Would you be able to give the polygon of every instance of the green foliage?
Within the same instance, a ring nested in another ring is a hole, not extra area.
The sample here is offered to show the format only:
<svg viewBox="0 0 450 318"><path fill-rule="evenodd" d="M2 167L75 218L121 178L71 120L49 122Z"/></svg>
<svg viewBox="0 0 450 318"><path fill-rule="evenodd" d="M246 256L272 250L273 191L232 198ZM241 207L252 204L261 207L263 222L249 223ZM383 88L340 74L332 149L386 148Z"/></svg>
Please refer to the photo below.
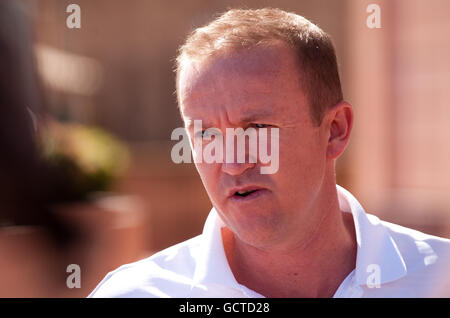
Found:
<svg viewBox="0 0 450 318"><path fill-rule="evenodd" d="M66 189L66 199L75 200L83 200L88 198L89 194L94 192L110 190L116 178L126 169L129 159L129 154L125 145L118 139L102 129L95 127L90 127L74 124L52 124L48 130L44 133L42 147L44 158L50 165L56 169Z"/></svg>

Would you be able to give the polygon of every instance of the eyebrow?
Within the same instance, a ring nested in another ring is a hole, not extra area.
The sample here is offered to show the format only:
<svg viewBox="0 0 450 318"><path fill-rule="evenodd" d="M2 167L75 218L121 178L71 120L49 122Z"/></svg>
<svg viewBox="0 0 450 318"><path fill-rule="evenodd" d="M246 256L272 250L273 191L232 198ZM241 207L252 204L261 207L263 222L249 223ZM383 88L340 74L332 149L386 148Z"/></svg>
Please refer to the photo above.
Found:
<svg viewBox="0 0 450 318"><path fill-rule="evenodd" d="M269 118L273 116L274 114L272 110L270 110L264 109L266 110L250 111L244 112L240 120L241 122L246 123L252 122Z"/></svg>
<svg viewBox="0 0 450 318"><path fill-rule="evenodd" d="M244 112L239 120L240 123L248 123L266 119L272 117L274 114L272 110L261 110L255 111L251 110L253 111L248 111ZM202 120L202 127L214 127L214 125L200 118L186 118L185 121L185 125L188 129L194 125L194 120Z"/></svg>
<svg viewBox="0 0 450 318"><path fill-rule="evenodd" d="M209 125L209 123L200 118L187 118L183 121L185 122L185 127L188 128L193 127L194 125L194 121L199 120L203 121L202 122L202 127L210 127L213 125Z"/></svg>

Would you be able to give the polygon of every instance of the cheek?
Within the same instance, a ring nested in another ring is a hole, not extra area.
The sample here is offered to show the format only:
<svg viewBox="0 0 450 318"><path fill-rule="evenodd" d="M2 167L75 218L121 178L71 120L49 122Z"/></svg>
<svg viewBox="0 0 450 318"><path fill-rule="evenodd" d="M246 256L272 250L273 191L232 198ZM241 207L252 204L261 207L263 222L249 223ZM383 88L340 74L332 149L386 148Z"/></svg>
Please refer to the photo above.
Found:
<svg viewBox="0 0 450 318"><path fill-rule="evenodd" d="M210 200L215 207L221 207L223 204L223 194L224 192L221 186L221 176L220 174L221 168L220 164L197 163L196 166L198 172L201 178L203 185Z"/></svg>
<svg viewBox="0 0 450 318"><path fill-rule="evenodd" d="M212 195L216 186L218 185L218 172L220 168L218 164L196 163L195 165L198 172L204 185L204 186L209 194Z"/></svg>
<svg viewBox="0 0 450 318"><path fill-rule="evenodd" d="M325 152L318 137L314 134L312 134L307 137L303 134L299 133L294 136L287 136L290 138L280 138L280 166L279 171L283 178L294 188L296 184L301 184L306 185L307 183L314 184L321 178L325 164Z"/></svg>

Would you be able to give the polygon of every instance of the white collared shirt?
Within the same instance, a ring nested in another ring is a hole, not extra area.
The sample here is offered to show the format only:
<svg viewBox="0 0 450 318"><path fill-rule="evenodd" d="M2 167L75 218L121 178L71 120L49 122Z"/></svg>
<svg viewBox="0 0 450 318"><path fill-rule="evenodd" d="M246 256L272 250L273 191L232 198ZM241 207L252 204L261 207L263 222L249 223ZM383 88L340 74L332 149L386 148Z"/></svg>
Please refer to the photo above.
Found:
<svg viewBox="0 0 450 318"><path fill-rule="evenodd" d="M342 282L335 293L334 297L450 297L450 240L429 235L405 227L382 221L374 215L367 214L353 195L342 187L337 186L340 209L347 213L352 213L356 232L357 248L356 267ZM88 297L184 297L260 298L264 297L236 281L227 261L222 242L221 229L224 224L213 207L208 217L201 235L165 249L147 258L130 264L124 265L109 273L104 278Z"/></svg>

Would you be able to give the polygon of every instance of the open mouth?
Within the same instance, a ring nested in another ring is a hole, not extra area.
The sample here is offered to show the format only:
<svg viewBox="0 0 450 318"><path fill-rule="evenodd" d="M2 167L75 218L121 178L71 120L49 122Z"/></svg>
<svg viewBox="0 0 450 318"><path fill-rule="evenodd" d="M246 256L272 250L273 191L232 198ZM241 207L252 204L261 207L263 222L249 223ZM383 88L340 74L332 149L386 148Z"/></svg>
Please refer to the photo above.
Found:
<svg viewBox="0 0 450 318"><path fill-rule="evenodd" d="M253 200L258 198L267 193L267 190L263 188L255 187L247 187L249 188L245 188L234 191L230 197L231 200L235 202L245 202Z"/></svg>
<svg viewBox="0 0 450 318"><path fill-rule="evenodd" d="M256 192L257 191L259 190L257 189L253 190L243 191L236 191L234 195L237 196L242 197L246 197L251 194Z"/></svg>

